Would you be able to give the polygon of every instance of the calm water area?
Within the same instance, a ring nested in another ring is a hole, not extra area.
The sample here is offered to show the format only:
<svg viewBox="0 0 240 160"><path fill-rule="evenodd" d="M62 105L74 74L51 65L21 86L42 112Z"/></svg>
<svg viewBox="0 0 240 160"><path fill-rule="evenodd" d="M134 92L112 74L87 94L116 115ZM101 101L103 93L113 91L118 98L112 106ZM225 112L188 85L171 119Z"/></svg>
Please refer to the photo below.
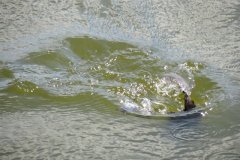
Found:
<svg viewBox="0 0 240 160"><path fill-rule="evenodd" d="M240 160L240 4L240 0L218 0L192 1L170 0L22 0L0 0L0 159L75 159L109 159L113 160L126 159L166 159ZM184 107L182 89L189 94L197 106L194 110L187 112L182 111Z"/></svg>

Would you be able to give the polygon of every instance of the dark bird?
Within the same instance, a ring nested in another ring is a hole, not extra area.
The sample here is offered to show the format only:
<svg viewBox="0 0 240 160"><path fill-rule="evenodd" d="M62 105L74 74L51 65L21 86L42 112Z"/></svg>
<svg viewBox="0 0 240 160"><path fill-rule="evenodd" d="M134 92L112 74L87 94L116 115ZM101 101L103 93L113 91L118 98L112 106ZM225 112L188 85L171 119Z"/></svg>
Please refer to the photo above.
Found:
<svg viewBox="0 0 240 160"><path fill-rule="evenodd" d="M196 107L196 106L193 100L191 100L190 96L184 91L183 90L184 98L184 110L182 111L188 111Z"/></svg>

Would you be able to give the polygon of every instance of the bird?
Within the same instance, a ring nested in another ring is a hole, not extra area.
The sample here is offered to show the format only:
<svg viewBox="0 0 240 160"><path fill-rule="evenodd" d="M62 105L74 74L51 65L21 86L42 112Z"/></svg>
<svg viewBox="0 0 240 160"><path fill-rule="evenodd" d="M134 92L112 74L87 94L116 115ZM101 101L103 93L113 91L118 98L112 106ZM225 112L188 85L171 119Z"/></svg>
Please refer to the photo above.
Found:
<svg viewBox="0 0 240 160"><path fill-rule="evenodd" d="M182 111L188 111L196 107L196 106L193 100L191 100L190 96L184 91L182 91L184 95L184 110Z"/></svg>

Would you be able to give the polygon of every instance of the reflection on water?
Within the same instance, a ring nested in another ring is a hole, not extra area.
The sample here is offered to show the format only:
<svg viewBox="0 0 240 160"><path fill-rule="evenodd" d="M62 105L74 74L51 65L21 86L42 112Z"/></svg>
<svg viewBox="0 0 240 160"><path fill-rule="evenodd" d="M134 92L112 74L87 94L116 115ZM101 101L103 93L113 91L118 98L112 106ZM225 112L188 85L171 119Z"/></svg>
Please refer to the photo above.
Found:
<svg viewBox="0 0 240 160"><path fill-rule="evenodd" d="M170 2L145 0L136 1L90 0L12 1L2 0L0 4L0 136L0 159L50 159L54 158L63 159L211 159L239 159L239 131L240 64L240 55L239 0L228 0L200 2L194 1L183 2L176 0ZM190 94L197 105L197 109L187 113L181 112L183 108L183 100L182 89ZM131 114L124 114L123 110Z"/></svg>

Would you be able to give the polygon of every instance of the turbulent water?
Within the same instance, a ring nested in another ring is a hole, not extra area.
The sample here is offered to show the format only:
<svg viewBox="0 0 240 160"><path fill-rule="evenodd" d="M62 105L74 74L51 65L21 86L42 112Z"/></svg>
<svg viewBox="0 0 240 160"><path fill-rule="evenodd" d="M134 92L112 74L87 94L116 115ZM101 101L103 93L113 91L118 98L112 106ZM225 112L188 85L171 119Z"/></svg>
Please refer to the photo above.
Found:
<svg viewBox="0 0 240 160"><path fill-rule="evenodd" d="M240 2L236 0L185 1L173 0L165 1L143 0L136 1L120 0L69 0L34 1L30 0L14 1L0 0L0 138L0 159L178 159L240 159L240 97ZM187 92L195 102L197 108L189 112L182 112L184 107L182 90Z"/></svg>

